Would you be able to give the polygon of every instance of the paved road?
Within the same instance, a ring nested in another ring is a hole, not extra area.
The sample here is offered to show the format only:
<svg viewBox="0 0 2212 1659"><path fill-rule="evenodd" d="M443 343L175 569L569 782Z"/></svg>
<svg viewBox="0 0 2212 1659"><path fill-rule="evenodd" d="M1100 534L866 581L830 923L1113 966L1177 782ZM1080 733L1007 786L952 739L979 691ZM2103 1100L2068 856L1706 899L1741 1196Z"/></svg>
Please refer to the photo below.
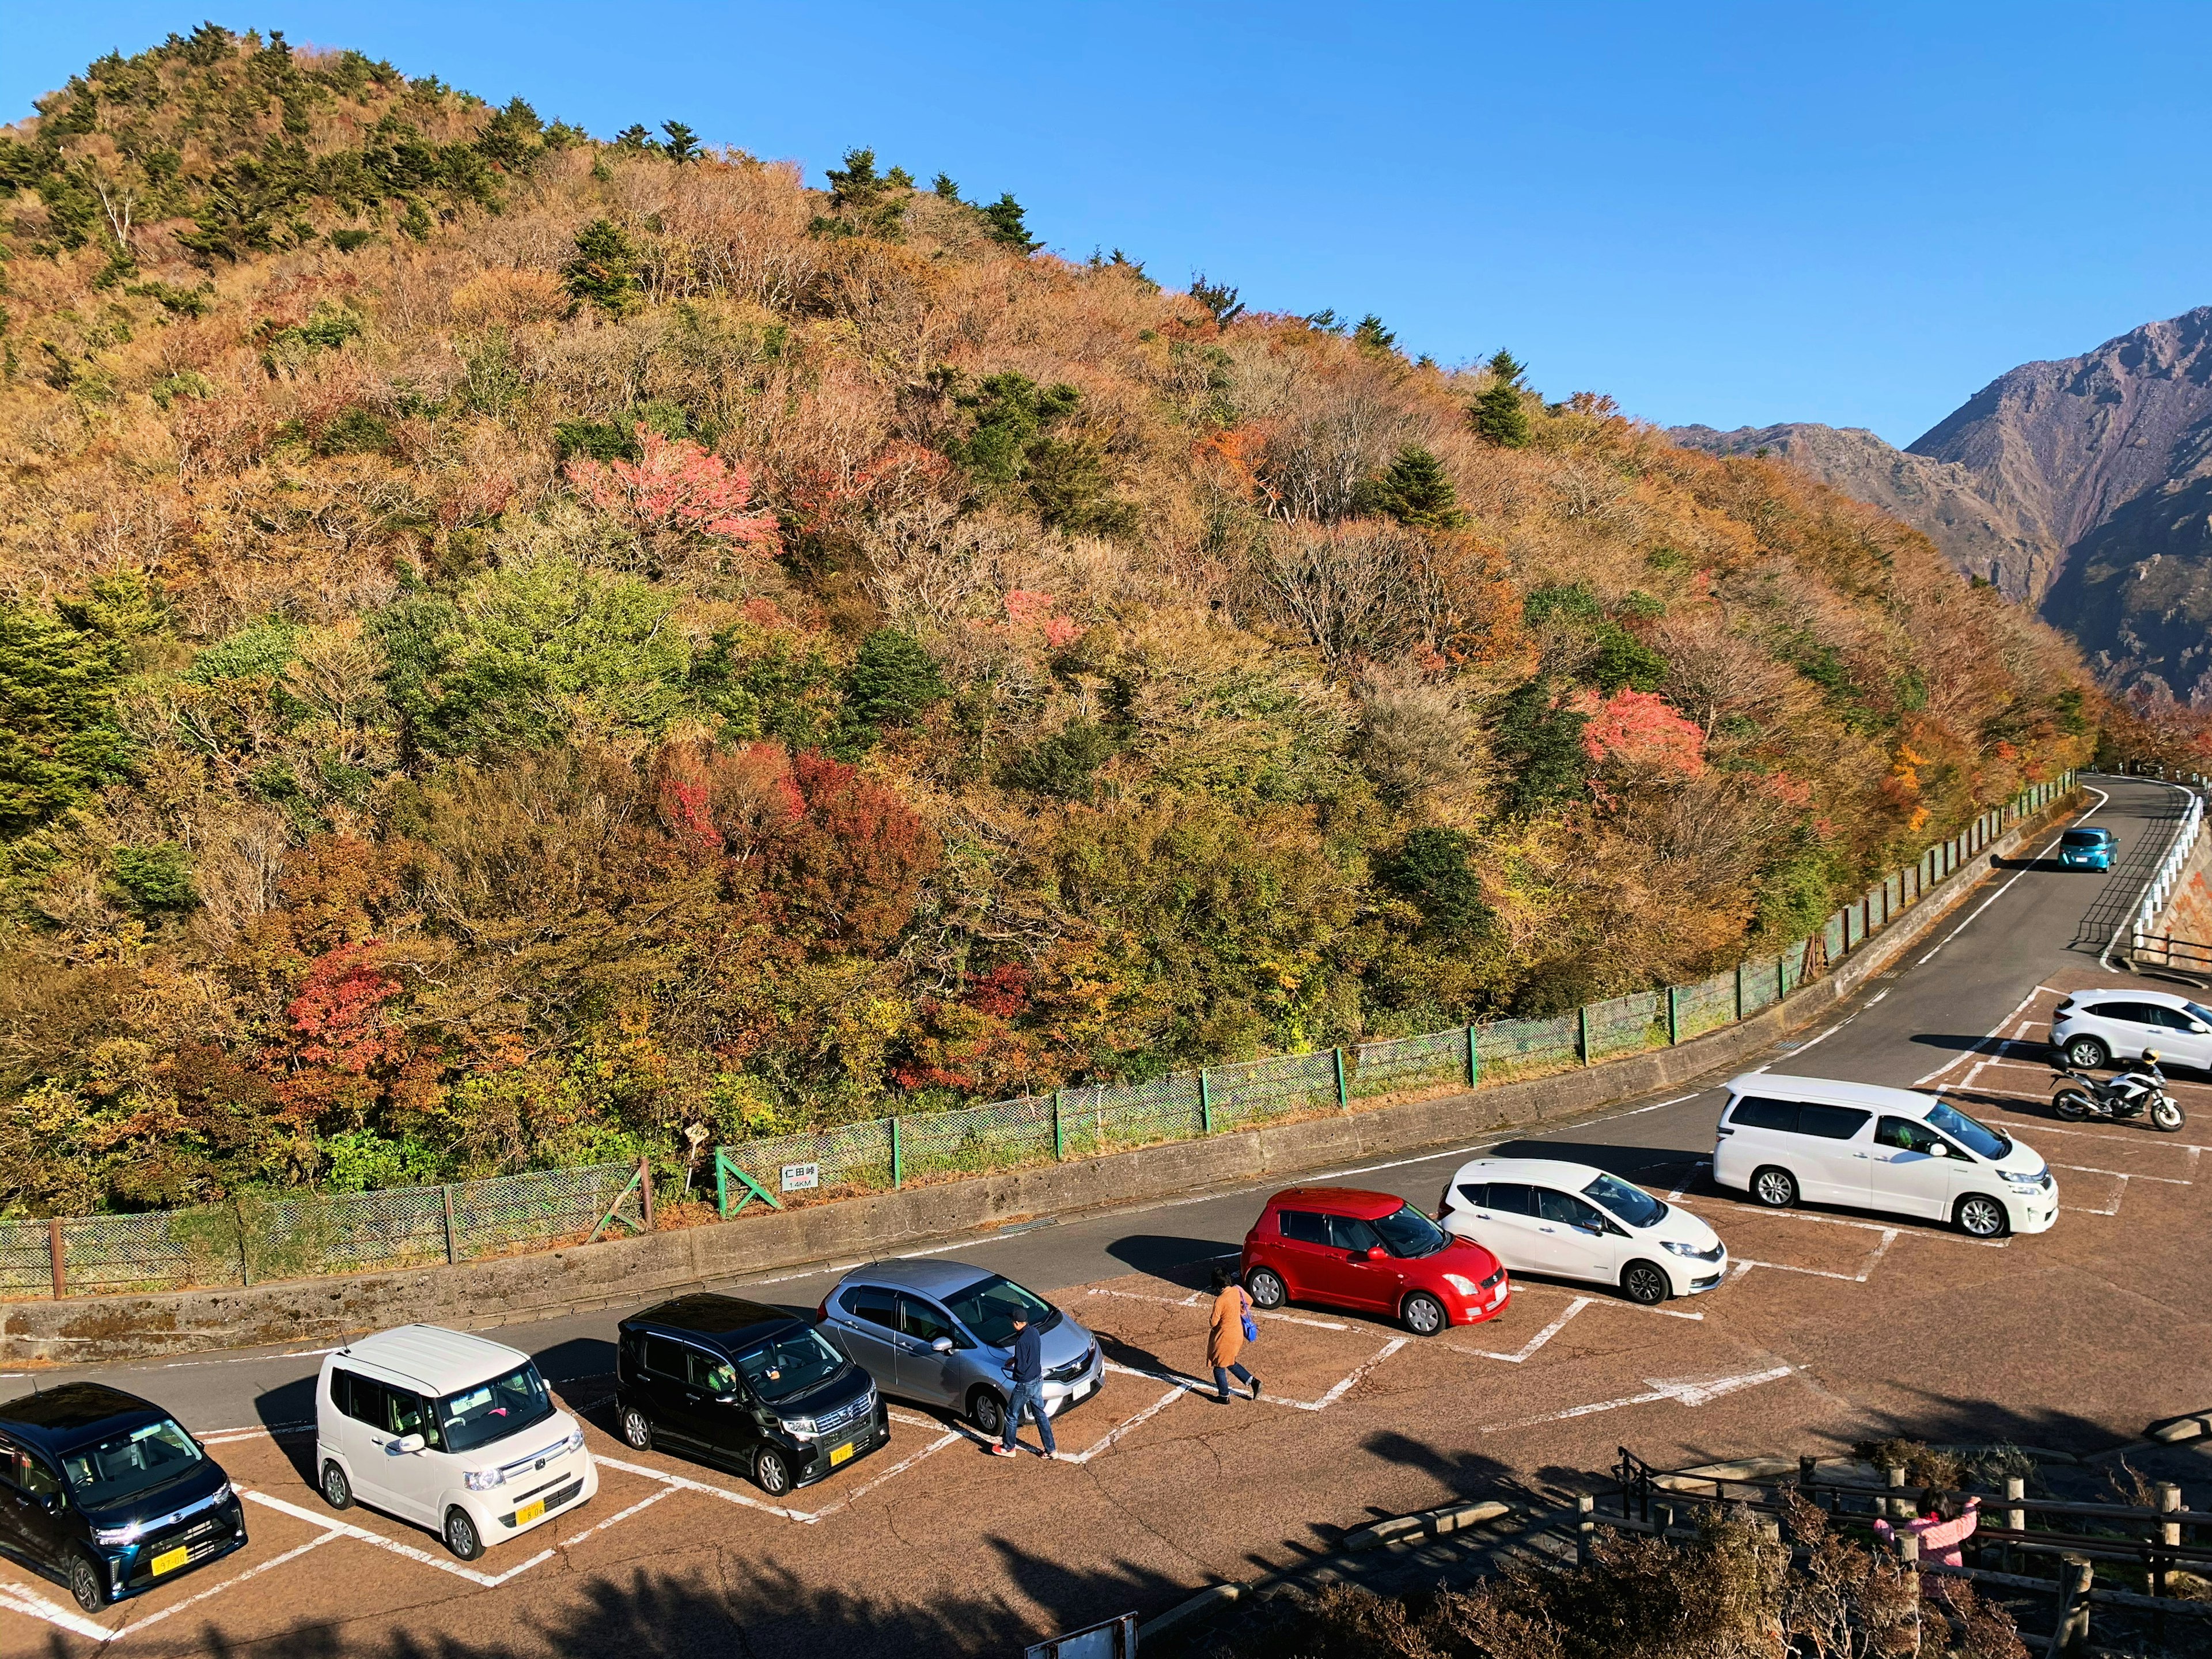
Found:
<svg viewBox="0 0 2212 1659"><path fill-rule="evenodd" d="M315 1653L415 1644L460 1655L740 1644L748 1653L818 1653L830 1632L857 1652L1000 1648L1099 1612L1157 1609L1194 1585L1328 1547L1346 1526L1461 1494L1554 1487L1606 1462L1621 1439L1656 1458L1834 1447L1881 1429L2058 1443L2114 1443L2154 1415L2212 1404L2195 1249L2205 1211L2195 1178L2197 1136L2060 1130L2042 1112L2047 1079L2030 1045L2058 989L2112 981L2096 957L2179 822L2180 793L2151 782L2098 779L2091 809L2121 840L2120 868L2104 879L2027 858L1997 875L1853 1006L1767 1059L1771 1068L1945 1089L2026 1137L2060 1167L2062 1223L2044 1237L1981 1247L1932 1228L1837 1211L1778 1217L1738 1205L1703 1181L1722 1078L1491 1147L1522 1155L1561 1149L1672 1193L1715 1221L1749 1269L1697 1304L1646 1314L1597 1292L1526 1280L1507 1319L1419 1345L1373 1322L1300 1310L1269 1325L1254 1356L1278 1409L1213 1407L1182 1388L1203 1344L1193 1291L1211 1260L1236 1250L1272 1181L1106 1214L1053 1218L942 1248L1056 1295L1103 1336L1117 1368L1103 1397L1063 1423L1082 1465L994 1464L946 1424L905 1413L889 1450L774 1511L741 1481L594 1437L607 1474L599 1499L538 1546L513 1545L464 1571L428 1536L356 1510L337 1531L297 1465L319 1354L295 1349L85 1370L163 1402L213 1441L234 1477L258 1492L249 1552L95 1621L137 1647ZM604 1431L615 1316L600 1312L504 1329ZM87 1646L92 1632L58 1591L1 1566L0 1654ZM1382 1188L1431 1206L1468 1147L1305 1176ZM847 1263L746 1281L750 1294L811 1310ZM2212 1127L2212 1089L2189 1088L2190 1106Z"/></svg>

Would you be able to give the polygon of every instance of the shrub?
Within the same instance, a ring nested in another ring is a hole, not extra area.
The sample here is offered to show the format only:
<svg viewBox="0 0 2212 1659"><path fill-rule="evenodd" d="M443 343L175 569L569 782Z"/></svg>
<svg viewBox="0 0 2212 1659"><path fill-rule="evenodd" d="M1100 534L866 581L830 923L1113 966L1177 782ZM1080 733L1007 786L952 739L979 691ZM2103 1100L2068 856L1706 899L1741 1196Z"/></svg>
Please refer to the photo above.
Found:
<svg viewBox="0 0 2212 1659"><path fill-rule="evenodd" d="M1547 680L1540 676L1525 683L1505 697L1492 724L1492 752L1504 770L1501 804L1507 814L1526 817L1579 797L1586 789L1591 763L1585 739L1588 714L1557 699Z"/></svg>
<svg viewBox="0 0 2212 1659"><path fill-rule="evenodd" d="M845 679L842 744L852 750L864 750L874 743L883 726L905 724L949 694L933 659L911 635L895 629L878 629L866 637Z"/></svg>
<svg viewBox="0 0 2212 1659"><path fill-rule="evenodd" d="M1386 884L1417 905L1435 933L1455 945L1471 943L1492 931L1496 919L1469 861L1470 841L1463 832L1449 829L1424 828L1409 832L1399 849L1384 862L1380 872Z"/></svg>
<svg viewBox="0 0 2212 1659"><path fill-rule="evenodd" d="M176 842L164 842L141 846L124 846L114 848L111 856L113 888L127 903L143 911L186 909L197 902L191 854Z"/></svg>
<svg viewBox="0 0 2212 1659"><path fill-rule="evenodd" d="M78 629L19 606L0 605L0 833L16 834L39 824L125 773L131 745L114 719L112 696L125 660L123 641L90 629Z"/></svg>
<svg viewBox="0 0 2212 1659"><path fill-rule="evenodd" d="M568 293L580 304L590 304L611 315L619 315L637 305L641 293L636 272L638 250L628 233L611 221L602 217L588 224L575 238L574 255L562 270Z"/></svg>

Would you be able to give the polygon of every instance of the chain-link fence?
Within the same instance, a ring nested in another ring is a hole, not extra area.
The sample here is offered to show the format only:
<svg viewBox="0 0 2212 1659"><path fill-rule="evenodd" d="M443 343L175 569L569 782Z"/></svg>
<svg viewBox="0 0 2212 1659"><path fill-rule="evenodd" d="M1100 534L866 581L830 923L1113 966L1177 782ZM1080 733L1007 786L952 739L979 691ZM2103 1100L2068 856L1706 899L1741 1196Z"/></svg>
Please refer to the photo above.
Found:
<svg viewBox="0 0 2212 1659"><path fill-rule="evenodd" d="M1885 928L2018 821L2072 787L2070 774L1985 815L1827 918L1812 938L1691 985L1637 992L1550 1018L1510 1018L1323 1051L1234 1062L1139 1083L1080 1087L947 1112L903 1115L721 1147L721 1159L782 1203L819 1200L1189 1139L1276 1121L1357 1109L1394 1096L1444 1088L1493 1086L1687 1041L1775 1005ZM178 1212L0 1223L0 1297L250 1284L274 1279L419 1266L549 1247L588 1237L614 1218L634 1231L646 1224L641 1165L606 1164L423 1188L342 1194L303 1194Z"/></svg>

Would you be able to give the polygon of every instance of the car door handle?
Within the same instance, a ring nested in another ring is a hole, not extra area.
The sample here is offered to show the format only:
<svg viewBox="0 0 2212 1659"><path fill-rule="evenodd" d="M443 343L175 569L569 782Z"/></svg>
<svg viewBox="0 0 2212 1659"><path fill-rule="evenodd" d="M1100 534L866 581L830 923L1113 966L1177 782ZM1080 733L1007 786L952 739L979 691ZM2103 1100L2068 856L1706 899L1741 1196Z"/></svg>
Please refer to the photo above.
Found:
<svg viewBox="0 0 2212 1659"><path fill-rule="evenodd" d="M1854 1158L1862 1161L1869 1160L1869 1154L1861 1152L1853 1154Z"/></svg>

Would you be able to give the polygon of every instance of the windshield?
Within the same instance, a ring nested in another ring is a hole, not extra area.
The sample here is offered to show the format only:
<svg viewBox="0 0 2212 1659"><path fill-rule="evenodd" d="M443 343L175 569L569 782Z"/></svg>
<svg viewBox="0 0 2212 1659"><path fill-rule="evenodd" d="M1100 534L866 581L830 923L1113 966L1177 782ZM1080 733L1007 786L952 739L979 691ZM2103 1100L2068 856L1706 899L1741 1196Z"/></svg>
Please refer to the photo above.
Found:
<svg viewBox="0 0 2212 1659"><path fill-rule="evenodd" d="M1583 1190L1583 1195L1597 1203L1626 1224L1639 1228L1649 1227L1668 1214L1668 1206L1638 1188L1609 1174L1601 1174Z"/></svg>
<svg viewBox="0 0 2212 1659"><path fill-rule="evenodd" d="M1027 1290L1000 1275L992 1274L946 1300L948 1310L981 1341L992 1347L1011 1347L1016 1337L1012 1322L1017 1315L1042 1330L1056 1322L1057 1310Z"/></svg>
<svg viewBox="0 0 2212 1659"><path fill-rule="evenodd" d="M79 1508L95 1510L174 1480L202 1462L204 1455L191 1437L172 1419L165 1419L75 1450L62 1458L63 1468Z"/></svg>
<svg viewBox="0 0 2212 1659"><path fill-rule="evenodd" d="M811 1328L758 1344L736 1355L736 1364L754 1392L764 1401L775 1401L803 1392L832 1377L847 1362Z"/></svg>
<svg viewBox="0 0 2212 1659"><path fill-rule="evenodd" d="M1394 1255L1403 1257L1419 1257L1435 1253L1449 1243L1449 1237L1423 1213L1408 1205L1371 1223Z"/></svg>
<svg viewBox="0 0 2212 1659"><path fill-rule="evenodd" d="M1945 1103L1938 1103L1929 1112L1926 1121L1929 1126L1958 1140L1982 1158L1995 1160L2010 1152L2013 1144L2005 1136Z"/></svg>
<svg viewBox="0 0 2212 1659"><path fill-rule="evenodd" d="M548 1390L533 1364L527 1364L492 1381L455 1394L438 1402L437 1413L448 1451L465 1452L489 1444L547 1419L556 1409Z"/></svg>
<svg viewBox="0 0 2212 1659"><path fill-rule="evenodd" d="M2208 1024L2212 1024L2212 1011L2192 1002L2187 1002L2185 1006L2190 1014L2198 1020Z"/></svg>

